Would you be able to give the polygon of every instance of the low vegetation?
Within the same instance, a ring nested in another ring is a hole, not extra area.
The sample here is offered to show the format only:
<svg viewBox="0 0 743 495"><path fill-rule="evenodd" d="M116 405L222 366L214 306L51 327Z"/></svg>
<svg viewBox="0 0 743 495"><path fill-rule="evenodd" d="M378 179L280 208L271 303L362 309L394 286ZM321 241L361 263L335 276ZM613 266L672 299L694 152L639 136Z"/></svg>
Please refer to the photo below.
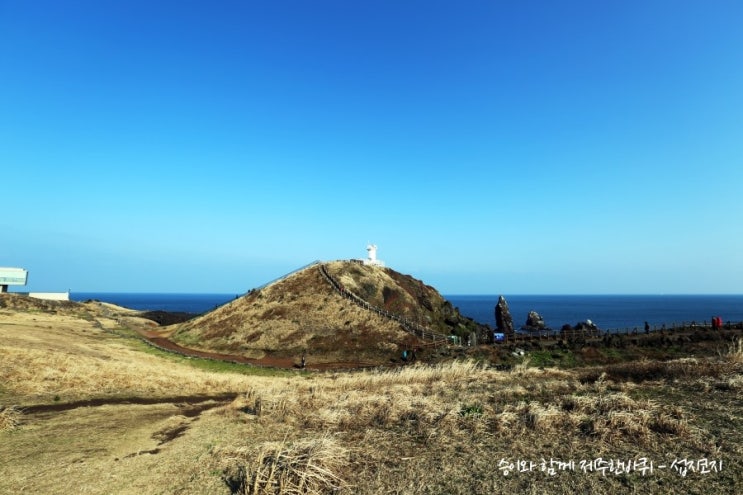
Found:
<svg viewBox="0 0 743 495"><path fill-rule="evenodd" d="M727 342L710 355L661 361L646 359L594 366L552 367L536 352L527 352L508 370L497 370L485 361L457 360L351 372L285 372L272 376L250 375L250 367L207 370L194 367L190 359L150 351L126 334L119 313L83 305L58 314L55 309L4 308L0 315L0 493L138 493L288 494L303 493L371 494L572 493L740 493L743 489L743 341Z"/></svg>

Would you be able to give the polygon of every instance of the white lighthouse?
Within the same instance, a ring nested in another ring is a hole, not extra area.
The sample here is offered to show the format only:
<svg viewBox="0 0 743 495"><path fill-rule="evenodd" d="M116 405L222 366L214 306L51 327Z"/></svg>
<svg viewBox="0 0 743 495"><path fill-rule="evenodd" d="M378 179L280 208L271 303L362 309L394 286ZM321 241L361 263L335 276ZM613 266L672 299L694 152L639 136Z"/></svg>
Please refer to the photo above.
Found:
<svg viewBox="0 0 743 495"><path fill-rule="evenodd" d="M377 259L377 246L374 244L368 244L366 250L367 248L368 255L367 259L364 260L364 264L367 265L384 266L384 262Z"/></svg>

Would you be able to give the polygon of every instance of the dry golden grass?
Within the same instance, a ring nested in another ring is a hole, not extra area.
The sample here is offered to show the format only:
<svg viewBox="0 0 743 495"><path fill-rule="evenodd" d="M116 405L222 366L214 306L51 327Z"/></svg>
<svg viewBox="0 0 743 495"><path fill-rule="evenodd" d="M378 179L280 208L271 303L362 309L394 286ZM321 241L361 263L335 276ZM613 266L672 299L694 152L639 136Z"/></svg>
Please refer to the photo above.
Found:
<svg viewBox="0 0 743 495"><path fill-rule="evenodd" d="M54 397L70 400L95 396L156 396L211 393L215 390L227 392L244 390L245 376L212 373L181 366L175 366L154 355L145 354L131 347L129 343L108 334L92 321L58 317L39 314L34 317L34 325L23 324L17 319L13 325L4 325L0 318L0 375L7 396L34 397L41 401Z"/></svg>
<svg viewBox="0 0 743 495"><path fill-rule="evenodd" d="M348 461L348 451L331 436L325 435L318 438L304 439L296 441L264 442L246 447L224 449L215 453L224 464L225 479L234 494L314 494L333 493L345 488L345 482L336 474Z"/></svg>
<svg viewBox="0 0 743 495"><path fill-rule="evenodd" d="M740 396L743 367L740 342L716 359L683 359L661 363L653 361L573 370L539 369L523 363L510 372L498 371L470 361L356 372L262 377L200 371L188 365L188 360L165 360L101 329L116 327L104 314L83 316L4 312L0 322L0 493L275 493L402 494L541 493L740 493L743 488L743 433ZM633 473L605 476L573 470L550 475L538 470L507 475L497 468L501 460L574 459L651 459L657 464L679 458L723 460L723 471L682 477L672 470L658 470L648 477ZM157 405L116 404L34 412L29 406L44 403L52 405L79 398L164 397ZM228 392L237 394L235 401L192 404L168 401L167 397L204 394L216 396Z"/></svg>
<svg viewBox="0 0 743 495"><path fill-rule="evenodd" d="M358 430L379 427L387 428L413 424L418 433L424 432L427 437L462 434L462 424L508 435L532 431L555 434L576 432L605 441L619 440L651 445L658 434L671 434L692 439L694 434L688 424L687 416L680 408L670 408L654 400L633 398L625 392L609 389L620 387L603 379L591 384L582 384L568 372L559 370L522 370L512 373L490 370L472 362L453 362L434 366L414 366L392 371L374 371L332 376L328 379L299 383L289 383L264 389L253 389L236 400L230 407L234 410L249 411L263 421L277 421L297 427L335 431Z"/></svg>
<svg viewBox="0 0 743 495"><path fill-rule="evenodd" d="M131 360L134 351L127 349L113 349L116 355L106 358L66 355L47 350L22 349L0 346L0 374L5 380L5 387L11 394L42 397L53 395L69 398L116 395L159 396L157 395L207 393L214 390L237 391L246 386L244 377L197 371L180 367L170 367L154 356Z"/></svg>
<svg viewBox="0 0 743 495"><path fill-rule="evenodd" d="M21 412L19 408L15 406L9 406L5 407L0 407L0 431L16 429L20 424L21 416Z"/></svg>
<svg viewBox="0 0 743 495"><path fill-rule="evenodd" d="M727 359L731 362L741 364L739 363L743 363L743 339L738 339L735 343L731 344L726 355Z"/></svg>

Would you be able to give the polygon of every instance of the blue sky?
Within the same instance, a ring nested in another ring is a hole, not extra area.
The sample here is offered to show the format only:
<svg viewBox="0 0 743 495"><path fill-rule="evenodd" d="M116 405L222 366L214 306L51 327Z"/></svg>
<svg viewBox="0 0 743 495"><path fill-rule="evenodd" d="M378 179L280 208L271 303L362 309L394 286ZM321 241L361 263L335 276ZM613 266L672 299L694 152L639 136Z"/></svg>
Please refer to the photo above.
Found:
<svg viewBox="0 0 743 495"><path fill-rule="evenodd" d="M743 28L743 3L736 1L471 1L467 2L415 1L128 2L0 0L0 265L29 269L29 290L240 293L314 260L362 258L368 241L378 244L380 260L449 294L743 293Z"/></svg>

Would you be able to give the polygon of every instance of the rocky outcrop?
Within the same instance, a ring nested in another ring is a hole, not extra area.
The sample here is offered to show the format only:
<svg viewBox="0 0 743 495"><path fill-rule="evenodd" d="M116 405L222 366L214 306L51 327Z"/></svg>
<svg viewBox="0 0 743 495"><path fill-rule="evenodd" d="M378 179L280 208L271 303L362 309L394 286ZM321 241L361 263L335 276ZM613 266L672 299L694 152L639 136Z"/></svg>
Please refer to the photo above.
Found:
<svg viewBox="0 0 743 495"><path fill-rule="evenodd" d="M528 314L525 325L522 328L526 330L544 330L546 327L545 323L541 315L535 311L531 310Z"/></svg>
<svg viewBox="0 0 743 495"><path fill-rule="evenodd" d="M568 324L564 325L561 329L561 336L565 337L576 336L582 337L597 336L601 336L602 332L595 323L593 323L590 319L585 321L576 323L576 325L572 327Z"/></svg>
<svg viewBox="0 0 743 495"><path fill-rule="evenodd" d="M495 307L495 312L496 328L499 333L504 333L508 335L513 335L514 333L513 321L506 299L501 294Z"/></svg>

